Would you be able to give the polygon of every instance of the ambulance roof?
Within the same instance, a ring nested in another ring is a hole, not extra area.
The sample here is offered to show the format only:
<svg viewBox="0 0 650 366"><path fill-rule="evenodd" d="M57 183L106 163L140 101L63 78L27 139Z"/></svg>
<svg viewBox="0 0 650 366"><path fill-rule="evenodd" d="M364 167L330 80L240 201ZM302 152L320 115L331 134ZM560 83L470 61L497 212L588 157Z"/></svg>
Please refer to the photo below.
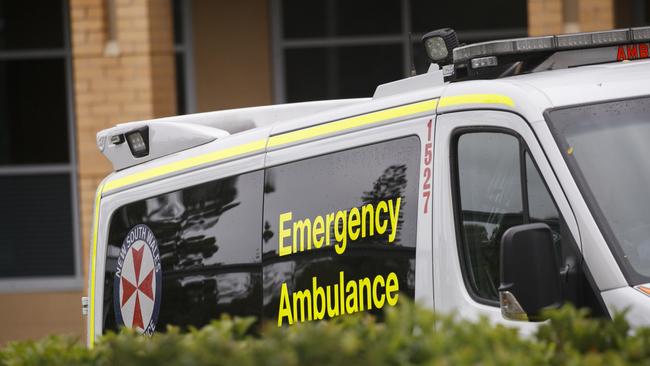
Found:
<svg viewBox="0 0 650 366"><path fill-rule="evenodd" d="M202 143L145 161L126 166L108 177L105 191L115 191L214 163L223 159L203 162L205 156L213 156L218 153L235 151L241 146L261 145L253 149L259 153L274 147L270 143L274 136L289 136L297 131L314 128L332 121L343 121L378 111L389 110L436 99L440 100L437 109L438 114L455 110L483 108L508 110L517 112L532 122L541 120L543 112L548 108L650 94L650 61L639 60L540 72L491 80L476 80L461 82L443 83L438 71L394 82L373 98L352 100L271 106L209 113L195 116L172 117L168 119L137 122L153 126L160 122L185 122L191 125L197 123L204 127L220 129L212 123L222 124L231 116L244 121L252 111L251 126L238 133L235 128L221 129L224 133ZM473 106L471 97L465 104L446 105L442 101L459 96L472 96L496 95L512 102L491 104L482 100L482 106ZM166 173L168 165L178 166L180 162L190 162L189 167ZM106 138L111 136L111 129L100 132ZM430 87L421 81L428 79L432 82ZM412 116L427 114L421 111ZM397 119L392 117L385 121Z"/></svg>
<svg viewBox="0 0 650 366"><path fill-rule="evenodd" d="M505 79L514 84L524 83L541 91L549 100L550 106L560 106L585 103L601 100L618 99L641 95L650 95L650 60L636 60L638 61L621 62L534 73L510 77Z"/></svg>

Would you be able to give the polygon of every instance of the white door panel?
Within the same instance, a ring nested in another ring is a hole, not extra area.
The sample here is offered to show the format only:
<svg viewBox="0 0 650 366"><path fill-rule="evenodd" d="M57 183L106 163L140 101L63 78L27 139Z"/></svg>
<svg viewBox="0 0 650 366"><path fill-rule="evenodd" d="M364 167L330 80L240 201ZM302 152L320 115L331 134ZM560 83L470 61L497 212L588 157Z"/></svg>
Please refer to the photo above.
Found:
<svg viewBox="0 0 650 366"><path fill-rule="evenodd" d="M439 115L436 123L434 191L434 236L433 240L434 262L434 285L436 290L435 309L442 312L457 312L460 316L472 319L485 315L492 321L520 328L523 333L529 333L537 329L535 323L511 321L503 318L499 307L480 303L471 296L464 281L460 259L453 198L451 142L455 129L469 127L506 129L516 133L524 139L548 187L576 242L580 243L578 227L570 206L545 156L528 124L516 114L497 111L468 111Z"/></svg>

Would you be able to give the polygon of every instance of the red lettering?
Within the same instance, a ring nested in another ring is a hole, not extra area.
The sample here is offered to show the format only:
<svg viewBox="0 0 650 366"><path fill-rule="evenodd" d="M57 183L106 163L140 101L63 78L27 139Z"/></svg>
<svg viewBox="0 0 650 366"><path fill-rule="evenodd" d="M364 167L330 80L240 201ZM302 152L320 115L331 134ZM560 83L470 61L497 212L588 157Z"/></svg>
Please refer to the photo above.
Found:
<svg viewBox="0 0 650 366"><path fill-rule="evenodd" d="M639 57L642 58L647 58L650 56L649 53L649 49L648 44L647 44L644 43L639 45Z"/></svg>
<svg viewBox="0 0 650 366"><path fill-rule="evenodd" d="M424 164L425 166L423 172L424 176L423 189L422 195L425 200L424 205L424 213L427 214L428 212L428 208L431 195L431 184L432 172L430 166L432 162L433 155L432 154L432 118L427 123L427 143L423 146L425 146L424 153Z"/></svg>
<svg viewBox="0 0 650 366"><path fill-rule="evenodd" d="M638 51L636 45L631 45L627 47L627 58L631 60L639 58L638 57Z"/></svg>
<svg viewBox="0 0 650 366"><path fill-rule="evenodd" d="M622 61L626 59L626 56L624 47L620 46L618 48L617 57L617 61Z"/></svg>

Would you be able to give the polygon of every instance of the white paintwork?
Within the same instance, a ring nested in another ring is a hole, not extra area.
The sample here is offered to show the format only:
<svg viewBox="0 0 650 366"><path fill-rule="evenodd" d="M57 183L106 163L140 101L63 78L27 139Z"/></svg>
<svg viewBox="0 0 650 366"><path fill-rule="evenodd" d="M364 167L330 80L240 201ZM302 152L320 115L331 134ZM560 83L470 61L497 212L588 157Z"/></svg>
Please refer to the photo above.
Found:
<svg viewBox="0 0 650 366"><path fill-rule="evenodd" d="M602 292L602 296L610 314L620 313L621 312L626 311L626 318L632 327L645 326L650 325L650 300L648 296L633 288L628 286Z"/></svg>
<svg viewBox="0 0 650 366"><path fill-rule="evenodd" d="M375 92L372 98L378 98L412 92L413 91L423 89L427 89L437 85L442 86L444 83L443 71L435 64L432 63L427 73L410 77L406 79L396 81L383 84L377 87Z"/></svg>
<svg viewBox="0 0 650 366"><path fill-rule="evenodd" d="M462 104L438 108L434 136L432 215L419 216L416 256L416 298L425 305L440 311L455 311L464 317L473 318L483 315L495 322L516 326L525 334L536 329L536 324L504 320L498 308L477 303L470 296L463 281L455 234L450 179L449 136L453 128L465 125L501 126L514 130L524 138L585 259L608 310L630 308L629 316L634 315L634 325L650 325L650 298L629 286L596 224L567 167L543 117L544 110L554 107L644 95L650 95L650 60L619 63L542 72L494 80L482 80L432 85L428 87L421 82L427 78L409 78L379 88L375 98L263 107L208 113L160 120L191 123L226 130L233 134L208 143L113 173L106 180L125 177L143 170L258 140L279 134L384 109L430 99L473 94L496 94L512 98L514 106L499 104ZM288 146L259 152L181 171L172 172L156 179L106 193L102 199L95 283L103 284L107 231L110 215L117 208L132 201L182 188L186 186L308 157L410 134L419 135L422 142L426 132L425 121L436 116L423 114L405 119L397 119L317 139L307 140ZM96 336L101 332L102 301L95 301ZM103 286L97 286L96 299L102 299ZM241 122L247 131L236 130Z"/></svg>
<svg viewBox="0 0 650 366"><path fill-rule="evenodd" d="M159 123L133 122L120 124L112 128L101 131L97 134L97 143L100 150L111 162L115 171L149 161L158 159L164 156L180 151L187 150L212 141L229 136L229 131L194 124L173 122ZM147 156L141 157L134 157L124 135L135 130L148 126L148 131L149 149ZM111 143L111 136L123 136L122 142L118 144Z"/></svg>
<svg viewBox="0 0 650 366"><path fill-rule="evenodd" d="M435 297L435 309L445 312L455 311L472 319L482 315L489 317L492 321L512 326L516 326L525 334L532 332L536 327L535 323L517 322L504 319L499 308L478 303L470 295L464 283L460 265L454 217L454 211L452 199L451 166L450 167L451 136L454 130L460 127L479 126L504 128L515 132L524 139L563 217L576 243L581 243L578 226L568 201L532 130L520 116L506 111L467 111L440 115L437 120L436 139L434 197L434 217L441 218L434 221L434 276L435 288L440 295Z"/></svg>

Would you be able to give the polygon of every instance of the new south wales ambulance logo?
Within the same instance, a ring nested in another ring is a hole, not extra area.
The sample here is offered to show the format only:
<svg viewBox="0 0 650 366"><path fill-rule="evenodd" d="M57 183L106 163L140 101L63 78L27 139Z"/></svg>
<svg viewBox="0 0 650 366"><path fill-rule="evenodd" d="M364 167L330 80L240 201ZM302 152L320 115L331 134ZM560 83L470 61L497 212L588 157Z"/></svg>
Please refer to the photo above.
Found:
<svg viewBox="0 0 650 366"><path fill-rule="evenodd" d="M116 319L118 324L134 329L141 333L150 335L154 332L158 318L161 298L161 267L157 241L151 229L145 225L139 224L130 230L123 242L118 259L114 283L114 306Z"/></svg>

